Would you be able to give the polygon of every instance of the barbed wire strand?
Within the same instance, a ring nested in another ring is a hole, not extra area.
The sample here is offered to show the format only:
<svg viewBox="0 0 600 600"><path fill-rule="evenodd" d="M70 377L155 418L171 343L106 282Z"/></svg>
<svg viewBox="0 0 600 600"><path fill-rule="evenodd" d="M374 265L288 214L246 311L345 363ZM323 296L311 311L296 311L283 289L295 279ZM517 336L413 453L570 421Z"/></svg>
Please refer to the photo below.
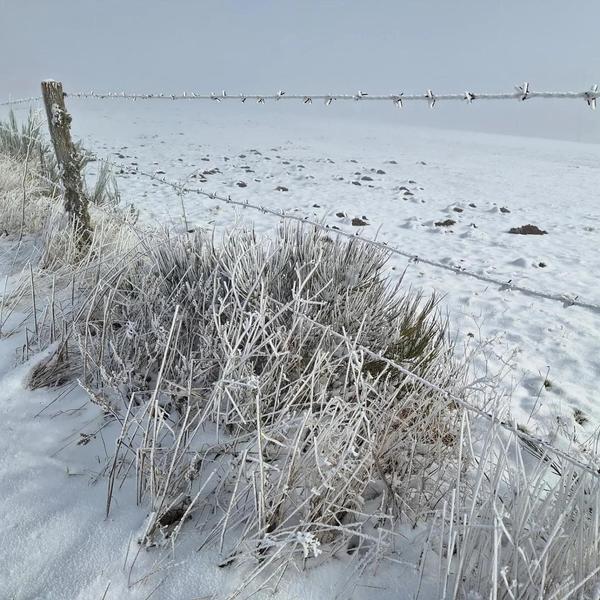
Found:
<svg viewBox="0 0 600 600"><path fill-rule="evenodd" d="M522 101L530 99L584 99L590 108L595 109L597 100L600 96L599 86L595 84L590 89L583 91L535 91L530 89L528 82L524 82L512 92L494 93L483 93L467 91L460 93L446 93L438 94L429 89L425 93L417 94L392 93L388 94L370 94L361 90L353 94L289 94L281 89L275 94L229 94L225 91L207 94L192 92L170 93L97 92L93 91L64 93L70 98L90 99L171 100L206 100L219 102L235 100L245 102L250 99L262 104L267 100L300 100L307 105L317 100L323 101L328 105L337 100L370 101L382 101L393 102L397 107L402 107L404 102L427 101L432 108L440 101L464 101L470 104L477 100L517 100Z"/></svg>
<svg viewBox="0 0 600 600"><path fill-rule="evenodd" d="M322 230L345 238L359 240L364 243L407 258L416 263L422 263L436 268L440 268L457 274L471 277L483 282L499 286L500 290L515 291L533 297L560 302L564 308L575 306L587 309L600 315L600 305L580 300L578 296L572 297L567 294L558 294L537 290L513 283L511 279L506 281L470 271L462 267L447 264L407 252L389 244L331 227L307 217L301 217L264 206L251 203L246 200L235 200L228 196L223 196L197 188L190 188L154 174L146 172L136 167L131 167L98 157L95 158L125 172L129 171L149 178L170 187L179 193L199 195L231 205L247 208L276 216L280 218L308 224Z"/></svg>
<svg viewBox="0 0 600 600"><path fill-rule="evenodd" d="M597 100L600 96L599 86L595 84L585 91L532 91L528 82L524 82L511 92L492 93L486 92L436 93L429 89L420 94L406 94L402 92L387 94L370 94L361 90L353 94L322 94L289 94L282 90L274 94L246 94L242 93L231 95L224 91L207 94L193 92L173 93L134 93L122 91L97 92L93 91L65 92L65 97L85 99L174 100L207 100L219 102L229 100L245 101L252 100L262 104L267 100L300 100L307 105L315 101L323 101L328 105L337 100L370 101L390 101L400 108L404 102L427 101L432 108L440 101L464 101L470 104L477 100L517 100L522 101L530 99L583 99L592 109L596 108ZM42 100L41 95L0 102L0 106L20 104Z"/></svg>
<svg viewBox="0 0 600 600"><path fill-rule="evenodd" d="M0 102L0 106L8 106L21 104L26 103L31 103L36 102L42 100L42 96L33 96L35 97L30 97L15 99L9 99L5 101Z"/></svg>

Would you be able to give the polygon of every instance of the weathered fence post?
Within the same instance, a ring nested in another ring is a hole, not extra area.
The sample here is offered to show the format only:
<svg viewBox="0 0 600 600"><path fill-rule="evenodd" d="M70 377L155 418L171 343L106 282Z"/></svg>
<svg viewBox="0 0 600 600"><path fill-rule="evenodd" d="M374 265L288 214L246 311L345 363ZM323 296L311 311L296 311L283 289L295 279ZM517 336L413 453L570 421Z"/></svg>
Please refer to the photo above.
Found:
<svg viewBox="0 0 600 600"><path fill-rule="evenodd" d="M72 140L70 131L71 117L66 110L62 83L51 80L42 81L41 87L48 121L49 130L61 174L65 194L64 203L65 209L75 228L80 243L86 244L90 240L91 226L86 197L83 191L81 175L81 158Z"/></svg>

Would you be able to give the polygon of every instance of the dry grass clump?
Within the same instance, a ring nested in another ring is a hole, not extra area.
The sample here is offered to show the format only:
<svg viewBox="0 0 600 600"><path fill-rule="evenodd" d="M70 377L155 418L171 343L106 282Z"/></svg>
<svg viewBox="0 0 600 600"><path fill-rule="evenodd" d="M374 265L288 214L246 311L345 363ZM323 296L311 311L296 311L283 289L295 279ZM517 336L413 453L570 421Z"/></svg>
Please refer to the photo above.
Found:
<svg viewBox="0 0 600 600"><path fill-rule="evenodd" d="M6 121L0 121L0 154L22 164L29 162L45 176L57 179L57 171L55 159L49 145L44 139L41 133L44 121L33 110L29 111L27 118L22 125L18 123L15 113L11 110Z"/></svg>
<svg viewBox="0 0 600 600"><path fill-rule="evenodd" d="M57 344L57 347L45 358L34 366L29 375L27 386L31 389L37 389L45 387L60 387L68 382L79 373L80 369L78 362L78 355L70 354L67 342L64 341Z"/></svg>
<svg viewBox="0 0 600 600"><path fill-rule="evenodd" d="M457 598L555 599L578 598L597 598L600 593L600 480L598 476L544 455L534 457L516 437L507 435L498 425L489 425L475 447L476 468L469 469L436 516L438 538L431 545L440 563L440 573L446 573L439 581L440 597ZM471 441L467 432L464 439Z"/></svg>
<svg viewBox="0 0 600 600"><path fill-rule="evenodd" d="M203 537L218 544L225 558L247 553L260 556L317 555L322 543L332 552L382 543L381 529L400 518L416 523L441 499L447 488L456 449L458 411L444 396L374 361L355 346L358 342L394 359L445 388L456 389L463 378L451 356L452 350L434 302L425 303L414 293L401 295L383 274L386 253L354 242L337 242L313 230L287 227L272 241L257 240L251 232L237 232L217 244L205 234L193 237L153 236L147 248L114 276L99 283L78 332L84 360L84 385L120 408L124 422L110 488L133 459L137 467L138 499L150 503L152 511L144 542L156 543L164 536L175 538L185 518L211 507L212 515ZM177 523L164 524L172 511L181 516Z"/></svg>
<svg viewBox="0 0 600 600"><path fill-rule="evenodd" d="M56 195L52 193L47 184L36 175L38 175L33 165L27 165L8 156L0 154L0 236L19 236L35 233L41 230L49 217L58 204Z"/></svg>
<svg viewBox="0 0 600 600"><path fill-rule="evenodd" d="M359 557L363 566L392 550L401 524L428 528L414 572L429 566L440 598L564 598L578 592L592 594L600 568L600 499L598 477L564 465L554 457L532 454L532 449L494 423L471 420L443 394L402 373L363 350L365 346L464 399L463 370L458 367L434 301L425 302L417 293L402 294L384 275L386 253L354 242L338 242L307 228L283 228L275 240L259 240L250 232L237 232L218 243L201 233L192 238L165 233L140 239L143 249L116 272L103 275L77 328L84 364L84 384L93 396L103 398L123 423L109 480L108 511L115 485L135 470L138 501L150 506L150 514L139 543L149 546L176 541L188 519L196 519L199 547L217 547L224 567L249 556L257 561L252 577L272 578L293 557L319 562L325 556L348 554Z"/></svg>
<svg viewBox="0 0 600 600"><path fill-rule="evenodd" d="M39 233L47 224L48 219L60 206L61 185L59 172L53 150L43 134L45 127L44 122L37 113L30 111L22 124L18 123L15 115L11 110L6 121L0 121L0 235L11 236ZM114 209L120 203L120 197L115 179L109 165L100 162L94 184L90 187L85 180L85 168L94 159L77 143L78 159L84 184L84 193L92 206Z"/></svg>

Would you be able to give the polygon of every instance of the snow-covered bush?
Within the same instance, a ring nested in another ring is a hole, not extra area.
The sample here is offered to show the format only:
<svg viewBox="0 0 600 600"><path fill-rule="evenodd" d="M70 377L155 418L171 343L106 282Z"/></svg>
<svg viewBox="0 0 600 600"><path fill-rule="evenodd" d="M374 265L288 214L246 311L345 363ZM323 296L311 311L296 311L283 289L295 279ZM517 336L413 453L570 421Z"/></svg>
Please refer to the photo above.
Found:
<svg viewBox="0 0 600 600"><path fill-rule="evenodd" d="M401 364L427 380L473 403L478 399L464 396L464 370L457 364L435 303L391 284L385 273L386 253L354 242L340 242L308 228L282 228L276 240L257 239L252 232L234 231L218 242L206 235L180 236L165 232L139 238L141 246L117 272L106 271L92 293L93 300L77 327L84 364L84 383L95 401L124 423L109 483L109 498L119 479L135 468L139 500L149 505L150 515L140 542L148 545L175 542L188 517L204 515L198 539L219 549L224 566L248 554L258 559L256 572L262 572L264 560L274 565L292 559L319 562L334 554L359 554L368 562L393 551L399 528L405 525L430 532L422 537L415 569L430 565L428 584L438 588L439 597L537 598L562 596L593 589L600 552L600 497L597 478L535 452L496 423L472 417L441 393L393 369L385 357ZM365 347L384 357L377 359Z"/></svg>
<svg viewBox="0 0 600 600"><path fill-rule="evenodd" d="M0 121L0 155L11 158L16 161L23 164L27 161L31 161L38 170L44 164L44 175L55 172L55 160L48 144L44 139L41 133L43 122L39 116L31 109L24 124L19 124L14 112L10 111L8 117L5 121Z"/></svg>
<svg viewBox="0 0 600 600"><path fill-rule="evenodd" d="M318 541L329 553L346 548L357 537L363 544L380 536L375 531L391 519L421 520L440 500L448 489L457 450L457 423L461 411L444 396L361 351L357 343L398 362L445 389L458 390L464 380L434 301L426 302L414 292L403 293L383 274L387 253L355 242L340 242L311 229L283 227L274 240L257 239L252 232L235 231L218 243L208 236L152 236L143 251L110 278L99 283L79 328L86 388L110 402L113 411L127 416L121 438L137 454L138 492L151 506L153 517L144 541L155 544L160 530L174 536L180 525L165 524L164 515L185 504L185 514L194 514L210 503L218 513L206 536L220 541L221 550L230 556L243 552L292 554L308 552L298 539Z"/></svg>

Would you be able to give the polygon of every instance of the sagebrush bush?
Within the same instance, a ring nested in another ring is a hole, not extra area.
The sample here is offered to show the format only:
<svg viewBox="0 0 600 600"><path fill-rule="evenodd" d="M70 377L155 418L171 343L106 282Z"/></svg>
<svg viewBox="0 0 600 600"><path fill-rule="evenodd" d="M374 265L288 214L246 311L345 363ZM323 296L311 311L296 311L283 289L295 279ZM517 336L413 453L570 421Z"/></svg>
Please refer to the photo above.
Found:
<svg viewBox="0 0 600 600"><path fill-rule="evenodd" d="M55 195L50 192L47 185L36 176L36 172L33 167L26 168L25 164L5 155L0 154L0 235L12 236L35 233L41 230L58 203Z"/></svg>
<svg viewBox="0 0 600 600"><path fill-rule="evenodd" d="M33 110L29 111L27 118L23 124L18 123L15 113L11 110L6 121L0 121L0 154L13 159L18 162L25 163L26 159L39 161L52 160L52 156L48 144L45 142L41 133L42 121Z"/></svg>
<svg viewBox="0 0 600 600"><path fill-rule="evenodd" d="M218 244L207 235L151 237L151 243L115 277L99 284L85 319L80 325L80 347L84 355L86 387L110 400L114 410L135 415L137 433L124 431L143 458L138 462L139 494L149 500L156 518L146 538L156 541L164 512L196 496L208 477L202 465L212 455L224 456L222 472L205 495L186 507L192 513L209 501L234 510L222 530L243 540L244 550L265 553L271 545L282 543L288 553L298 548L297 534L314 536L315 542L346 545L354 534L368 535L373 507L382 501L390 515L418 521L438 500L446 485L442 467L456 451L456 421L460 411L441 394L379 364L354 346L353 339L401 363L447 389L459 388L463 373L454 360L445 327L432 302L422 302L417 293L403 292L383 275L387 253L358 243L336 241L312 229L283 227L277 238L266 242L250 232L235 231ZM210 427L216 434L208 447L202 431Z"/></svg>
<svg viewBox="0 0 600 600"><path fill-rule="evenodd" d="M147 545L174 542L188 517L210 511L201 531L201 544L217 545L224 566L248 554L258 559L257 574L264 559L281 561L358 552L370 561L392 550L399 524L428 525L417 565L436 565L430 577L442 598L478 598L496 594L498 598L568 597L575 590L592 592L600 551L600 500L598 479L531 452L497 423L471 419L447 395L393 369L386 357L464 400L476 402L465 395L464 370L458 365L435 301L404 290L385 275L386 252L354 242L342 242L309 228L283 227L276 239L257 238L251 231L236 231L218 241L201 233L190 238L165 232L140 239L143 249L114 275L107 274L93 292L94 301L78 325L85 384L94 398L123 421L116 460L122 473L135 464L139 499L152 509L140 542ZM114 469L109 478L109 498L119 476ZM367 346L383 359L361 350Z"/></svg>

